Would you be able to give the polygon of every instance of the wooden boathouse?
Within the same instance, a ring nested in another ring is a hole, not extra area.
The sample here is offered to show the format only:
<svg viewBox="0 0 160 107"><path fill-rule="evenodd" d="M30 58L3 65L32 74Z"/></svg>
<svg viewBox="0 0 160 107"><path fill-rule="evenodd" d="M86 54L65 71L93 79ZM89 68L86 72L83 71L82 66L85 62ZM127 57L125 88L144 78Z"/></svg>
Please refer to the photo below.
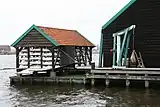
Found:
<svg viewBox="0 0 160 107"><path fill-rule="evenodd" d="M94 80L103 78L105 81L106 85L109 85L111 80L125 80L126 87L127 86L129 86L134 81L140 81L145 83L144 87L148 87L150 82L157 81L159 82L160 76L160 62L159 64L160 56L160 20L159 22L160 17L157 13L160 9L160 1L158 0L132 0L114 16L106 23L102 26L101 35L100 49L99 60L99 68L94 69L96 70L91 70L91 74L93 74L88 77L92 79L92 83L94 84ZM132 64L133 60L134 58L134 64L133 62Z"/></svg>
<svg viewBox="0 0 160 107"><path fill-rule="evenodd" d="M51 72L48 75L49 77L51 73L53 75L51 76L55 76L55 73L58 68L69 67L73 69L77 66L83 66L90 65L92 60L92 47L93 49L94 45L78 32L75 30L71 30L55 28L39 26L32 25L27 31L14 42L11 46L15 47L16 49L16 68L19 74L21 71L25 71L21 74L29 73L29 71L41 71L48 70L46 71Z"/></svg>
<svg viewBox="0 0 160 107"><path fill-rule="evenodd" d="M160 20L159 22L160 17L157 13L160 9L160 1L158 0L132 0L114 16L106 23L103 26L101 32L101 49L100 53L99 66L102 67L112 67L112 61L113 59L111 50L113 49L113 33L117 32L126 28L132 25L136 25L136 27L134 33L134 42L131 42L129 48L129 52L133 50L133 45L137 53L140 52L142 56L145 67L150 68L159 68L160 66L160 62L159 64L160 58L160 29L159 24L160 26ZM128 57L130 56L129 54Z"/></svg>

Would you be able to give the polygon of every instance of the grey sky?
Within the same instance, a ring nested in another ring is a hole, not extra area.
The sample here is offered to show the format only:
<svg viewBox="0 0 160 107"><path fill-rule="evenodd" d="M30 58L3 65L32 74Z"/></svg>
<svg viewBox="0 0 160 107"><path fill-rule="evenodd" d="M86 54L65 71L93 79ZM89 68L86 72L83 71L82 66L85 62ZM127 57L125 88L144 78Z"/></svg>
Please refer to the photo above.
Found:
<svg viewBox="0 0 160 107"><path fill-rule="evenodd" d="M116 13L131 0L0 0L0 31L1 29L0 37L1 37L0 41L0 45L2 44L6 44L10 45L20 36L33 24L37 25L53 27L57 28L74 29L78 31L82 34L93 43L96 44L94 45L99 44L101 27Z"/></svg>

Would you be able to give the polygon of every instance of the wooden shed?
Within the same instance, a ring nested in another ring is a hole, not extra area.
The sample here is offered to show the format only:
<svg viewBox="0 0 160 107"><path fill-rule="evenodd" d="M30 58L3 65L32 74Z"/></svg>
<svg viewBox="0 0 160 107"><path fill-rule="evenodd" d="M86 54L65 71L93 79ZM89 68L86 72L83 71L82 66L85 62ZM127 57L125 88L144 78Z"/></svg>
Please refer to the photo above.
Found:
<svg viewBox="0 0 160 107"><path fill-rule="evenodd" d="M91 64L92 58L92 47L93 49L94 45L78 32L75 30L71 30L55 28L39 26L32 25L27 31L14 42L11 46L15 47L16 49L16 68L20 69L35 68L33 67L40 68L45 68L49 67L53 69L53 72L56 67L69 66L75 67L75 65L79 66L84 65Z"/></svg>
<svg viewBox="0 0 160 107"><path fill-rule="evenodd" d="M128 27L132 25L136 25L135 32L135 41L134 43L136 51L141 52L145 66L150 68L153 67L160 67L160 62L159 64L160 58L160 26L159 28L160 23L159 18L160 20L160 15L158 15L158 13L160 10L160 1L158 0L132 0L123 8L105 24L104 25L102 28L101 33L101 48L100 53L99 66L102 67L111 67L112 65L112 55L110 50L113 49L113 38L112 34ZM131 45L129 48L132 49Z"/></svg>

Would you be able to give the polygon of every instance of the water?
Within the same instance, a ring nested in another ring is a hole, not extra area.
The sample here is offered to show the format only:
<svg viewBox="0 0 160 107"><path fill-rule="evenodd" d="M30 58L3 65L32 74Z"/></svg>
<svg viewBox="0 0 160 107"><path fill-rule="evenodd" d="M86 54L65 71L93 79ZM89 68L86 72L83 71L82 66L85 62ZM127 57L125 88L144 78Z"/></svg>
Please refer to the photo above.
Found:
<svg viewBox="0 0 160 107"><path fill-rule="evenodd" d="M82 85L70 85L66 84L54 85L30 85L14 86L10 86L9 81L9 76L15 75L15 71L13 70L1 70L0 73L0 107L140 107L160 107L160 90L158 89L154 89L134 88L130 89L119 87L106 88L102 86L90 87ZM15 67L15 56L13 55L11 56L0 56L0 68L7 67Z"/></svg>

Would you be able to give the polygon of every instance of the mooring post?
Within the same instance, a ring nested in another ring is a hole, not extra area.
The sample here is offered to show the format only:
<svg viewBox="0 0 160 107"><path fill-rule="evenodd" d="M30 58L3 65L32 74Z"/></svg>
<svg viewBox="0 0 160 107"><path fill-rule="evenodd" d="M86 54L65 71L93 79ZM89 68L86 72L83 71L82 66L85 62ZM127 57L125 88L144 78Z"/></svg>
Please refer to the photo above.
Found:
<svg viewBox="0 0 160 107"><path fill-rule="evenodd" d="M149 86L149 81L147 80L145 80L145 88L148 88ZM145 74L145 78L147 78L148 74Z"/></svg>
<svg viewBox="0 0 160 107"><path fill-rule="evenodd" d="M110 82L108 78L109 74L107 72L106 75L106 79L105 83L108 88Z"/></svg>
<svg viewBox="0 0 160 107"><path fill-rule="evenodd" d="M145 88L148 88L149 86L149 81L145 80Z"/></svg>
<svg viewBox="0 0 160 107"><path fill-rule="evenodd" d="M91 85L94 86L95 85L95 81L93 77L91 80Z"/></svg>
<svg viewBox="0 0 160 107"><path fill-rule="evenodd" d="M105 82L107 87L108 87L110 82L109 79L105 79L107 80Z"/></svg>
<svg viewBox="0 0 160 107"><path fill-rule="evenodd" d="M130 81L128 80L126 80L126 87L129 87L130 83Z"/></svg>
<svg viewBox="0 0 160 107"><path fill-rule="evenodd" d="M126 87L129 87L130 83L131 82L127 79L129 76L129 74L126 74Z"/></svg>
<svg viewBox="0 0 160 107"><path fill-rule="evenodd" d="M92 77L91 81L91 85L94 86L95 82L94 78L94 74L92 70L91 73Z"/></svg>

